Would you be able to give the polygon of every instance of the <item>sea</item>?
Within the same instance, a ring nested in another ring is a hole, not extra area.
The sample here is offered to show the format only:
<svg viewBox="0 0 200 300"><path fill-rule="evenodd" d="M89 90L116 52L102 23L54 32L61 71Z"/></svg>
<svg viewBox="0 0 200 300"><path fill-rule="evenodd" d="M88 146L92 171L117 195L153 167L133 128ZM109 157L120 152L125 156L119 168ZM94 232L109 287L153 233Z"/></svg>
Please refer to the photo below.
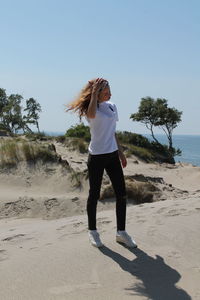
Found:
<svg viewBox="0 0 200 300"><path fill-rule="evenodd" d="M181 156L176 156L175 159L176 162L181 162L190 163L195 166L200 166L200 135L173 135L173 147L178 148L182 151L182 152ZM156 137L161 144L168 144L166 135L158 134L157 133ZM54 136L62 135L65 133L63 132L45 132L46 134ZM142 134L146 137L151 140L152 140L151 136L147 134Z"/></svg>
<svg viewBox="0 0 200 300"><path fill-rule="evenodd" d="M179 148L182 152L181 156L176 156L175 159L176 162L180 162L191 163L191 164L196 166L200 166L200 135L174 135L172 136L173 146L175 148ZM164 135L159 134L161 135L155 135L155 136L161 144L167 144L168 146L167 137ZM145 134L145 136L151 140L151 139L150 135Z"/></svg>

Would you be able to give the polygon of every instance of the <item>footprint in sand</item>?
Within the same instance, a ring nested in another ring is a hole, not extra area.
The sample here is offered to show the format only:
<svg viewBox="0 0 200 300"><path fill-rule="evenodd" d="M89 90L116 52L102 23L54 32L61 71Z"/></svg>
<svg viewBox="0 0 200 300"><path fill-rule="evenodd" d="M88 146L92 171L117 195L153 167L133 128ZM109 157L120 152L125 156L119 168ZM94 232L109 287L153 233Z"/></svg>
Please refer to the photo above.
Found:
<svg viewBox="0 0 200 300"><path fill-rule="evenodd" d="M32 237L26 237L25 238L26 234L18 234L16 235L10 236L3 239L1 240L7 242L8 242L12 241L10 242L17 242L15 241L19 242L21 241L33 239Z"/></svg>
<svg viewBox="0 0 200 300"><path fill-rule="evenodd" d="M76 228L77 227L78 227L84 223L82 222L78 222L71 225Z"/></svg>
<svg viewBox="0 0 200 300"><path fill-rule="evenodd" d="M108 224L112 222L113 221L107 220L103 220L105 221L100 221L100 224Z"/></svg>
<svg viewBox="0 0 200 300"><path fill-rule="evenodd" d="M63 239L63 238L72 236L72 234L79 234L83 232L85 232L88 230L84 227L85 228L79 227L85 223L81 222L78 222L70 225L68 225L63 227L63 226L57 229L58 230L60 230L64 228L65 227L67 227L67 232L59 237L57 238L59 239Z"/></svg>
<svg viewBox="0 0 200 300"><path fill-rule="evenodd" d="M79 222L72 224L73 228L77 230L74 231L73 229L72 234L78 234L84 232L86 232L88 230L84 227L86 226L79 227L85 223L82 222Z"/></svg>
<svg viewBox="0 0 200 300"><path fill-rule="evenodd" d="M33 247L29 248L29 250L32 250L40 248L38 247Z"/></svg>
<svg viewBox="0 0 200 300"><path fill-rule="evenodd" d="M186 212L186 209L182 209L178 210L172 209L173 210L169 210L166 215L167 216L174 216L183 215L184 212Z"/></svg>
<svg viewBox="0 0 200 300"><path fill-rule="evenodd" d="M75 202L80 200L79 197L75 197L70 200L73 202Z"/></svg>
<svg viewBox="0 0 200 300"><path fill-rule="evenodd" d="M73 234L78 234L82 232L80 231L73 231L75 232L71 231L68 231L68 233L66 233L58 237L59 240L62 240L66 238L67 237L68 238L72 238Z"/></svg>
<svg viewBox="0 0 200 300"><path fill-rule="evenodd" d="M104 217L98 219L98 224L102 224L100 225L104 224L102 225L107 224L108 224L112 222L111 220L108 220L108 218Z"/></svg>
<svg viewBox="0 0 200 300"><path fill-rule="evenodd" d="M55 206L59 206L60 204L58 200L56 199L58 198L51 198L46 200L45 199L44 204L47 210L48 211L55 207Z"/></svg>
<svg viewBox="0 0 200 300"><path fill-rule="evenodd" d="M60 227L55 230L61 230L67 227L69 225L64 225Z"/></svg>
<svg viewBox="0 0 200 300"><path fill-rule="evenodd" d="M25 234L19 234L12 236L4 238L4 239L1 240L3 241L11 241L19 238L25 236Z"/></svg>
<svg viewBox="0 0 200 300"><path fill-rule="evenodd" d="M147 221L143 219L142 219L141 219L136 222L138 223L143 223Z"/></svg>
<svg viewBox="0 0 200 300"><path fill-rule="evenodd" d="M72 234L79 234L83 232L84 232L88 231L85 229L84 229L77 231L73 231Z"/></svg>

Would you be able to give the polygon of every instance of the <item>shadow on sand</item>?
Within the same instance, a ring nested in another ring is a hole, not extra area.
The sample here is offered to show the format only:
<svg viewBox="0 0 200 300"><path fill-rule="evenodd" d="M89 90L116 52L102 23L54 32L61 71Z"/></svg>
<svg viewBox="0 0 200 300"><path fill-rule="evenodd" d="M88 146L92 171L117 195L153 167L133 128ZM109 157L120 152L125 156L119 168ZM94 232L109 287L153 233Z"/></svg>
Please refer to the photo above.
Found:
<svg viewBox="0 0 200 300"><path fill-rule="evenodd" d="M175 286L176 283L180 280L181 276L177 271L165 263L163 258L157 254L155 258L150 256L146 253L140 249L130 249L126 247L130 251L137 257L131 261L114 251L105 246L99 249L103 254L109 257L117 263L124 271L128 272L142 282L125 289L133 295L141 295L145 296L150 299L155 300L192 300L192 298L188 295L186 291Z"/></svg>

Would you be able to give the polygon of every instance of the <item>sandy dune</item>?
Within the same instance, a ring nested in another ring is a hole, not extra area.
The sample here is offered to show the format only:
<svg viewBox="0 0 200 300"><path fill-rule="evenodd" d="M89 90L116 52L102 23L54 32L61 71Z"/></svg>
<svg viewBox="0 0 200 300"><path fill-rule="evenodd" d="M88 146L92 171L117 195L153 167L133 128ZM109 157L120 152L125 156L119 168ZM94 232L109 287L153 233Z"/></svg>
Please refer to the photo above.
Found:
<svg viewBox="0 0 200 300"><path fill-rule="evenodd" d="M89 244L86 230L87 222L85 215L52 220L30 219L4 219L0 221L1 230L0 237L0 262L1 266L0 299L39 299L43 300L60 299L141 299L167 300L172 299L180 300L200 299L200 289L199 285L200 279L200 224L199 219L200 207L198 198L192 198L187 200L171 200L129 207L127 215L127 229L137 241L139 248L135 250L130 250L115 242L115 215L114 210L109 210L98 213L98 226L105 246L100 251Z"/></svg>
<svg viewBox="0 0 200 300"><path fill-rule="evenodd" d="M86 168L87 154L72 152L61 144L55 143L57 153L67 160L74 171L72 172L60 165L51 164L43 166L39 165L34 169L27 168L24 164L19 165L18 169L0 173L0 276L0 299L11 300L91 299L127 299L180 300L200 300L200 185L200 168L187 164L178 163L174 166L155 164L147 164L132 157L128 159L128 166L124 170L125 176L149 180L155 184L161 191L160 201L135 205L129 204L127 208L127 231L134 237L138 244L138 249L131 250L115 242L116 221L115 216L115 201L99 202L98 207L98 226L104 245L103 249L96 249L89 244L87 232L87 217L85 213L85 208L88 191L88 181L83 175ZM80 173L82 177L75 178L71 175ZM105 174L103 185L109 180Z"/></svg>

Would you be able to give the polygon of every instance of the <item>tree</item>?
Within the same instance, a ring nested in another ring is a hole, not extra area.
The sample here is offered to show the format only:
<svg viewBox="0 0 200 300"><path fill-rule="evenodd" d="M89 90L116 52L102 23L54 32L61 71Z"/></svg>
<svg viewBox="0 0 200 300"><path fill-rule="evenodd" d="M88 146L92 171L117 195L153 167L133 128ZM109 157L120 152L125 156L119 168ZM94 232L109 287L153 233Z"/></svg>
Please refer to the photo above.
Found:
<svg viewBox="0 0 200 300"><path fill-rule="evenodd" d="M130 117L133 121L137 121L143 123L151 132L152 137L155 142L158 143L159 143L154 134L153 129L153 128L158 120L158 117L155 108L155 101L154 99L150 97L146 97L141 99L140 105L137 113L132 114Z"/></svg>
<svg viewBox="0 0 200 300"><path fill-rule="evenodd" d="M157 121L154 126L158 126L163 129L163 130L167 137L169 145L169 148L172 152L173 148L172 135L173 130L177 127L178 123L181 122L181 118L182 112L174 108L169 108L166 99L162 99L158 98L155 102L155 106L157 111L157 115L159 116Z"/></svg>
<svg viewBox="0 0 200 300"><path fill-rule="evenodd" d="M3 110L5 106L6 106L8 101L7 98L6 92L5 89L0 88L0 123L2 123L3 119Z"/></svg>
<svg viewBox="0 0 200 300"><path fill-rule="evenodd" d="M26 100L26 109L25 107L24 111L27 111L27 115L25 117L26 123L35 124L37 128L38 132L40 132L39 130L39 126L38 122L39 118L39 114L38 113L42 111L41 109L41 105L33 98L28 98L30 99Z"/></svg>
<svg viewBox="0 0 200 300"><path fill-rule="evenodd" d="M132 114L130 117L133 121L138 121L145 124L147 128L151 131L151 134L153 138L156 143L159 143L157 139L156 139L153 131L154 127L159 127L163 130L167 137L169 145L168 147L171 153L175 152L174 151L172 140L172 133L175 128L176 128L178 123L181 122L181 118L182 112L181 112L174 108L170 108L169 109L168 104L166 99L160 98L154 99L150 97L146 97L141 99L140 105L137 113Z"/></svg>
<svg viewBox="0 0 200 300"><path fill-rule="evenodd" d="M19 130L23 130L24 133L28 132L30 133L33 131L29 128L28 124L32 124L36 125L39 133L39 123L38 125L39 116L38 112L41 112L41 107L39 103L34 99L33 98L29 98L26 102L26 107L27 108L23 109L22 104L23 97L21 95L17 94L12 94L8 97L4 89L0 88L0 128L10 132L11 133L17 133ZM28 112L25 115L24 112Z"/></svg>
<svg viewBox="0 0 200 300"><path fill-rule="evenodd" d="M67 130L65 135L68 137L75 137L82 138L87 141L90 141L90 130L89 126L85 126L84 123L81 122L80 124L75 124L77 125L72 126Z"/></svg>
<svg viewBox="0 0 200 300"><path fill-rule="evenodd" d="M17 130L21 129L22 117L21 108L21 104L22 96L17 94L12 94L8 97L7 98L6 105L2 108L2 112L1 114L2 118L2 122L4 126L8 131L17 133Z"/></svg>

